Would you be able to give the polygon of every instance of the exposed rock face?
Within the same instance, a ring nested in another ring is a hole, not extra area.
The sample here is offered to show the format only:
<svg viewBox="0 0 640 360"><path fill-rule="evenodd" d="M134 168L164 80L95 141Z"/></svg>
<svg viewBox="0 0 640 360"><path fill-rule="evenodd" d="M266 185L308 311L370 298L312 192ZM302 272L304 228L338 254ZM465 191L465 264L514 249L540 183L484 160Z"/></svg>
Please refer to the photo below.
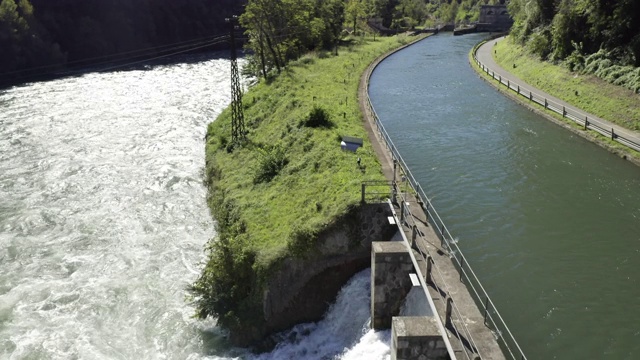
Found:
<svg viewBox="0 0 640 360"><path fill-rule="evenodd" d="M348 279L358 272L370 266L371 252L371 242L376 241L387 241L394 235L395 227L388 224L387 217L392 214L387 204L364 204L350 214L345 215L343 219L319 234L317 241L317 250L306 258L287 258L268 282L263 294L262 303L265 326L261 329L251 328L240 331L232 331L231 338L234 343L242 345L257 344L259 349L263 350L276 344L264 340L268 336L287 329L298 323L319 321Z"/></svg>

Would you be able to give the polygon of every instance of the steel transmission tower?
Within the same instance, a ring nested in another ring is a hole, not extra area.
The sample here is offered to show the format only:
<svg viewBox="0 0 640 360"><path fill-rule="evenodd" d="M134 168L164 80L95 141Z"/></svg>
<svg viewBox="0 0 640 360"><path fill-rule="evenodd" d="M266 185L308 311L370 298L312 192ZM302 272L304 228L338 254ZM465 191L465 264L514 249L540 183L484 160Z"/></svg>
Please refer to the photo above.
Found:
<svg viewBox="0 0 640 360"><path fill-rule="evenodd" d="M231 57L231 70L232 114L232 143L238 143L245 139L244 118L242 103L242 90L240 84L240 80L237 61L237 54L235 36L235 30L239 28L238 23L238 17L234 15L233 17L224 20L230 25Z"/></svg>

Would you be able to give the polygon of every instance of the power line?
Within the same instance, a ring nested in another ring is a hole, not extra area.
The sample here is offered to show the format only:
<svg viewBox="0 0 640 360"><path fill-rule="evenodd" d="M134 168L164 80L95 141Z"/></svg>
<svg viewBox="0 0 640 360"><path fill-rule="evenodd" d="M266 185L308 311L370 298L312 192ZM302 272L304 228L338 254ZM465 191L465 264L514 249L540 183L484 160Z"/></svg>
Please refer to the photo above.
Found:
<svg viewBox="0 0 640 360"><path fill-rule="evenodd" d="M114 59L80 65L81 66L90 66L94 67L119 61L128 61L124 63L97 69L94 71L104 71L133 65L185 53L223 43L229 39L229 35L218 36L211 38L202 38L209 40L203 41L200 39L165 45L153 48L142 49L100 57L96 57L91 59L105 59L130 54L141 53L141 54L118 60ZM0 73L0 77L15 74L23 73L40 69L45 71L34 72L36 73L25 74L7 79L12 81L28 79L51 74L51 70L55 69L59 65L50 65L25 69L4 73ZM159 52L169 52L159 56L149 57L150 51ZM69 63L75 65L89 61L87 58ZM69 70L58 74L67 75L77 72L73 70ZM142 57L143 59L132 61L131 60ZM43 69L51 69L48 71Z"/></svg>

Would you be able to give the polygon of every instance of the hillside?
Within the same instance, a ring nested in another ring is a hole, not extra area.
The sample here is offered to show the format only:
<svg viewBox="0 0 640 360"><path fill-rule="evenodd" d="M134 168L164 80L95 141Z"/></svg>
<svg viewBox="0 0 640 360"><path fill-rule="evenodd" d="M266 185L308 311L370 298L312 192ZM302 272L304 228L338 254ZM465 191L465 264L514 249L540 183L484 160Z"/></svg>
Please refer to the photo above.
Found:
<svg viewBox="0 0 640 360"><path fill-rule="evenodd" d="M618 0L612 1L594 0L512 0L509 5L509 10L515 22L510 35L512 41L524 46L528 51L541 59L564 65L572 71L595 75L609 82L626 87L636 92L640 91L640 15L640 2L633 0Z"/></svg>
<svg viewBox="0 0 640 360"><path fill-rule="evenodd" d="M0 0L0 83L17 82L34 78L70 67L122 60L139 60L175 49L185 50L184 45L203 45L203 41L229 31L223 19L234 13L241 13L243 1L223 0L212 2L201 0L177 1L163 0L115 0L111 1L93 0Z"/></svg>

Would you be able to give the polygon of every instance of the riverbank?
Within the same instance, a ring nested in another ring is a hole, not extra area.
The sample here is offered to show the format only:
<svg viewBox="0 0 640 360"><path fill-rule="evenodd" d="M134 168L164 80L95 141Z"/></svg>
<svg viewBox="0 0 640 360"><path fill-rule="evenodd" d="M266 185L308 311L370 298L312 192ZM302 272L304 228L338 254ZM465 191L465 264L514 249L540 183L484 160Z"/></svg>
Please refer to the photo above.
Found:
<svg viewBox="0 0 640 360"><path fill-rule="evenodd" d="M513 73L522 68L530 68L535 66L547 68L555 66L550 64L536 64L536 60L523 54L524 59L511 59L512 54L504 55L503 60L509 57L509 71L505 70L505 66L501 66L494 58L497 54L510 52L504 49L498 50L497 47L506 42L499 39L490 41L475 47L469 54L469 61L476 72L499 91L531 110L555 123L625 159L632 161L635 165L640 165L640 153L614 140L614 133L637 143L638 133L628 129L606 118L598 117L576 106L566 98L553 96L558 94L557 90L550 95L545 91L549 88L538 89L531 86L531 82L538 84L550 83L557 87L576 85L575 83L589 82L593 80L584 78L570 81L562 77L554 77L554 71L559 72L565 70L557 66L551 70L540 70L536 78L529 77L522 79ZM556 111L538 105L537 101L532 101L502 86L480 68L473 58L477 50L477 58L495 74L495 79L501 78L506 85L508 79L513 84L520 84L518 89L526 92L533 91L539 97L547 98L556 107ZM617 100L608 98L597 93L595 88L585 86L575 90L571 88L575 96L579 96L595 104L614 103L622 107L631 105L628 98ZM586 115L591 123L598 124L597 128L605 127L598 131L588 131L585 124L579 124L560 113L566 108L566 114L581 114L583 120ZM610 95L612 91L629 91L613 85L605 83L609 88L605 93ZM608 132L607 136L602 135L602 131ZM525 75L532 72L525 71ZM527 64L521 67L521 63Z"/></svg>
<svg viewBox="0 0 640 360"><path fill-rule="evenodd" d="M230 110L226 110L209 126L206 147L206 179L210 195L208 201L213 216L217 221L218 236L208 244L209 262L192 288L199 317L216 316L219 324L230 330L230 340L237 345L266 349L273 345L267 336L298 323L318 320L346 280L358 271L369 266L371 240L390 238L393 229L387 224L384 206L360 204L362 181L380 181L385 179L372 143L366 142L354 153L342 150L340 144L343 136L366 138L357 98L360 74L380 55L422 38L403 35L390 38L355 39L339 49L337 56L325 52L308 55L293 63L270 82L262 81L245 94L243 103L248 140L241 146L232 146L230 139Z"/></svg>

